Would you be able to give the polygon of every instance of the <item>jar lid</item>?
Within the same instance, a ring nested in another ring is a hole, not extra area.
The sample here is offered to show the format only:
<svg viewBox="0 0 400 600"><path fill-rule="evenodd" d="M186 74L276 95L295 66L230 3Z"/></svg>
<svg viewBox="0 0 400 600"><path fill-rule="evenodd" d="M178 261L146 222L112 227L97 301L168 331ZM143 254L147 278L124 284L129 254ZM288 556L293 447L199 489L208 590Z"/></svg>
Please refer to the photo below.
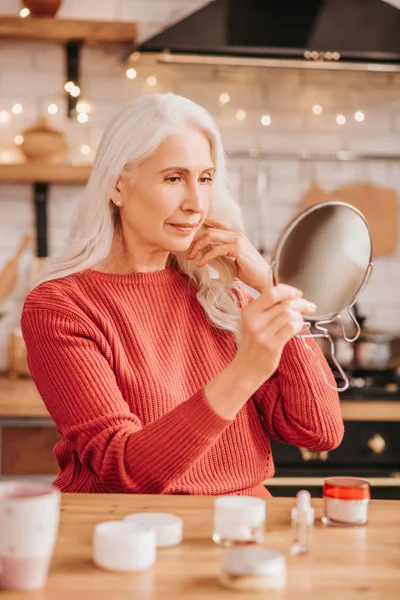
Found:
<svg viewBox="0 0 400 600"><path fill-rule="evenodd" d="M178 544L182 541L183 531L183 520L179 517L168 513L146 512L141 513L135 513L125 516L123 521L153 529L156 533L157 539L157 547L163 547L174 546Z"/></svg>
<svg viewBox="0 0 400 600"><path fill-rule="evenodd" d="M260 498L249 496L223 496L215 499L214 508L214 516L216 520L228 521L235 522L252 527L253 526L258 526L265 520L266 512L266 502Z"/></svg>
<svg viewBox="0 0 400 600"><path fill-rule="evenodd" d="M324 480L323 491L323 496L347 500L355 500L370 499L370 483L366 480L353 477L332 477Z"/></svg>
<svg viewBox="0 0 400 600"><path fill-rule="evenodd" d="M226 551L223 558L222 569L227 572L233 575L278 575L285 571L286 567L285 557L279 552L275 550L257 547L249 547L245 548L239 548Z"/></svg>

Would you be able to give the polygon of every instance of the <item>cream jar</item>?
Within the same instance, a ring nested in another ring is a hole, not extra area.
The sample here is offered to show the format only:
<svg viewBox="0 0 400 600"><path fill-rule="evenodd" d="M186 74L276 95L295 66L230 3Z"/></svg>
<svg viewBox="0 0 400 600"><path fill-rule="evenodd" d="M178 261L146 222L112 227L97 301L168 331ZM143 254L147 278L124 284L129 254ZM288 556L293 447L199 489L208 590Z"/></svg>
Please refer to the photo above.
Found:
<svg viewBox="0 0 400 600"><path fill-rule="evenodd" d="M214 529L212 539L217 544L226 547L237 545L257 544L262 542L264 538L264 529L266 510L266 505L265 501L257 497L245 496L224 496L216 499L214 505Z"/></svg>
<svg viewBox="0 0 400 600"><path fill-rule="evenodd" d="M97 524L94 529L93 538L93 561L99 567L106 570L114 571L129 572L142 571L154 565L157 553L156 532L152 529L125 521L110 521Z"/></svg>
<svg viewBox="0 0 400 600"><path fill-rule="evenodd" d="M249 547L247 548L237 548L232 550L228 550L223 557L219 579L219 582L225 587L241 591L258 591L276 589L280 589L284 587L286 583L286 562L284 556L279 552L274 550L258 547Z"/></svg>
<svg viewBox="0 0 400 600"><path fill-rule="evenodd" d="M360 479L353 477L332 477L325 480L323 487L324 513L322 521L325 525L340 526L348 526L363 525L367 523L368 519L368 506L370 499L370 483L366 480Z"/></svg>
<svg viewBox="0 0 400 600"><path fill-rule="evenodd" d="M177 545L182 541L183 533L183 520L178 516L166 513L161 513L145 512L143 513L134 513L124 517L124 521L140 525L152 529L156 532L157 542L157 547L169 547Z"/></svg>

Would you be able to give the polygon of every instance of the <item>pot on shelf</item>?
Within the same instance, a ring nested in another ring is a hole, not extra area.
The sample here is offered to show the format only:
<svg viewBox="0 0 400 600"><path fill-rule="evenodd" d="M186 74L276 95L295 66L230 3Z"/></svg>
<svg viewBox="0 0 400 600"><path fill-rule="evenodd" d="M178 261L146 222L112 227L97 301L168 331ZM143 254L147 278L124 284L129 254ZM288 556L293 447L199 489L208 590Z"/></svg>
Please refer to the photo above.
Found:
<svg viewBox="0 0 400 600"><path fill-rule="evenodd" d="M67 145L65 136L63 132L56 129L51 126L46 118L41 117L36 124L22 131L23 142L20 146L21 150L28 160L32 161L59 162L65 154L67 150Z"/></svg>
<svg viewBox="0 0 400 600"><path fill-rule="evenodd" d="M54 17L60 8L63 0L23 0L24 7L28 8L32 16L39 17Z"/></svg>

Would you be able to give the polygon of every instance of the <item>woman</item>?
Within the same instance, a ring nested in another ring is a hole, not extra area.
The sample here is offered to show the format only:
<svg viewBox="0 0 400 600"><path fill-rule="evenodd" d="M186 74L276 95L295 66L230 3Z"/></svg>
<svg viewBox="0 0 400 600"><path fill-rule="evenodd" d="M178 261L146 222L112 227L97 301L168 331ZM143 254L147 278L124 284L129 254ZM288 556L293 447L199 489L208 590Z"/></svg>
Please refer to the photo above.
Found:
<svg viewBox="0 0 400 600"><path fill-rule="evenodd" d="M185 494L240 494L270 496L261 482L275 473L268 437L316 450L334 449L342 439L343 427L338 398L324 383L315 359L294 336L303 327L303 316L316 310L293 287L270 287L268 265L244 236L238 206L229 193L224 154L220 135L211 115L190 100L171 94L158 94L134 99L122 111L105 131L63 255L55 259L26 299L21 321L32 377L63 439L54 448L60 471L55 484L62 492L109 492ZM241 282L261 292L256 300L246 294ZM324 369L333 382L333 377L325 361ZM320 362L325 359L314 343Z"/></svg>

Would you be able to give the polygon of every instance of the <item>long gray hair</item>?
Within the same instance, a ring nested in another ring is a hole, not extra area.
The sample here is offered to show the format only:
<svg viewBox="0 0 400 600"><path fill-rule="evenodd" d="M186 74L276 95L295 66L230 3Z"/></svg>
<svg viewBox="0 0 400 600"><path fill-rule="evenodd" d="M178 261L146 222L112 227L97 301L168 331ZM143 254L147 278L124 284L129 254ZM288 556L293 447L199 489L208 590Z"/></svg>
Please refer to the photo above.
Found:
<svg viewBox="0 0 400 600"><path fill-rule="evenodd" d="M104 133L97 152L89 180L81 196L64 249L60 255L52 259L44 271L39 274L36 284L84 271L102 261L110 254L118 216L118 208L111 202L110 197L119 177L128 176L136 165L154 152L164 139L183 132L189 128L195 128L203 132L210 142L211 154L216 170L212 186L212 199L208 216L218 220L239 231L244 231L240 209L233 197L227 175L226 159L219 130L210 114L202 107L187 98L172 94L153 94L136 98L127 104L109 125ZM174 261L179 270L191 278L198 287L197 299L202 306L210 322L218 328L232 332L237 346L240 332L240 310L236 300L240 291L240 285L235 276L235 267L230 257L217 257L204 267L196 267L194 262L186 259L186 252L177 252L174 256ZM202 256L211 249L210 245L202 250Z"/></svg>

